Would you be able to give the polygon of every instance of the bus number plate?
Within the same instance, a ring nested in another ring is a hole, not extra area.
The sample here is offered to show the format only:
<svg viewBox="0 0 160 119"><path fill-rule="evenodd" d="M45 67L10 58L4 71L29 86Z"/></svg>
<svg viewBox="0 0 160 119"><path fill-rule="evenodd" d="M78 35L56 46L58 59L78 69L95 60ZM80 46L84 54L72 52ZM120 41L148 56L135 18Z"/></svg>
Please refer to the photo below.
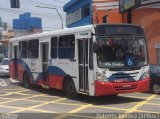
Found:
<svg viewBox="0 0 160 119"><path fill-rule="evenodd" d="M126 85L122 85L122 87L127 88L132 86L129 84L124 84Z"/></svg>

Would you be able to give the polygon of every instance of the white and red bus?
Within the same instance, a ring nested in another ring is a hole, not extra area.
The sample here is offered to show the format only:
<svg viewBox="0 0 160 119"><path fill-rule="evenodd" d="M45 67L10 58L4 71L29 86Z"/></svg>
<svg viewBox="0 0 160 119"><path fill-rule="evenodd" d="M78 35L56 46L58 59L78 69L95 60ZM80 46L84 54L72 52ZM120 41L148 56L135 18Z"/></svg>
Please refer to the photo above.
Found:
<svg viewBox="0 0 160 119"><path fill-rule="evenodd" d="M101 25L91 25L72 28L68 28L60 30L32 35L15 38L11 39L9 43L10 74L10 78L18 80L23 83L24 87L29 88L33 85L40 85L46 88L52 88L64 90L68 97L74 97L78 93L86 94L92 96L111 95L115 95L123 93L142 92L149 90L149 71L147 49L146 40L144 32L142 27L133 25L121 24L103 24Z"/></svg>

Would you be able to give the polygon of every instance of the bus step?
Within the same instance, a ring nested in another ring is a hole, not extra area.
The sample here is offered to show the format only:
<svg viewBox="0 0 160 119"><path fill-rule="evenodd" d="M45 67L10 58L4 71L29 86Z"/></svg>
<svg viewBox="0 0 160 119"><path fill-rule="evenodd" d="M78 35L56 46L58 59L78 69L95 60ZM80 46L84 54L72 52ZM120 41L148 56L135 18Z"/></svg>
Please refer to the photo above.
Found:
<svg viewBox="0 0 160 119"><path fill-rule="evenodd" d="M42 86L41 84L42 88L48 89L51 88L47 85L42 84Z"/></svg>

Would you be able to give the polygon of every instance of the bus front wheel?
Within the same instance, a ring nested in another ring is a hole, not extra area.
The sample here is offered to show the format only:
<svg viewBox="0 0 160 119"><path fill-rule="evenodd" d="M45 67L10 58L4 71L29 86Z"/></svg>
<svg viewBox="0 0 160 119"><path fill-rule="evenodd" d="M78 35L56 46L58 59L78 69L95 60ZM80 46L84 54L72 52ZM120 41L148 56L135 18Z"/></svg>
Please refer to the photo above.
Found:
<svg viewBox="0 0 160 119"><path fill-rule="evenodd" d="M23 80L23 85L24 87L30 89L28 88L32 88L31 87L30 79L28 73L24 73Z"/></svg>
<svg viewBox="0 0 160 119"><path fill-rule="evenodd" d="M66 79L68 80L65 80L64 86L64 90L67 97L70 98L74 99L77 98L77 92L74 84L72 80L70 79Z"/></svg>

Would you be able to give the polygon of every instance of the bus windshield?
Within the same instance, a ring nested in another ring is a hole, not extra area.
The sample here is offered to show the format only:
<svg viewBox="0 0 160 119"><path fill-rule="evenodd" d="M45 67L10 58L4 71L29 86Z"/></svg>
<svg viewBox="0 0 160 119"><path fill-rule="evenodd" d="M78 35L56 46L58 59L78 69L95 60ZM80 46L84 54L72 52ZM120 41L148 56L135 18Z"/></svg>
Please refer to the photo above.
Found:
<svg viewBox="0 0 160 119"><path fill-rule="evenodd" d="M148 64L147 55L147 51L145 37L142 35L135 35L137 34L131 35L126 35L121 34L117 35L113 34L115 35L109 35L101 36L97 37L97 47L98 45L97 54L98 65L99 67L110 68L123 68L136 67L140 67Z"/></svg>

